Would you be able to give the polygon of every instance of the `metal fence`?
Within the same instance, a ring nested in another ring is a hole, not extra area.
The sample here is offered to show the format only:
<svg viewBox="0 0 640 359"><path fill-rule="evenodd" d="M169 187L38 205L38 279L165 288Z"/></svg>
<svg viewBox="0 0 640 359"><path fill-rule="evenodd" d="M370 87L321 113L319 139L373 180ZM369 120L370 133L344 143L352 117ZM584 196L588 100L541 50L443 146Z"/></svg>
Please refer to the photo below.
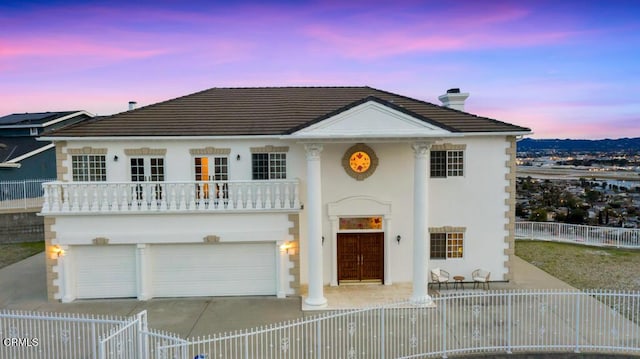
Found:
<svg viewBox="0 0 640 359"><path fill-rule="evenodd" d="M92 358L96 359L167 358L179 359L206 358L246 359L279 358L394 358L445 357L458 354L532 352L596 352L640 354L640 292L532 290L518 291L488 291L447 293L427 302L402 302L366 309L324 313L314 317L251 329L185 340L174 334L151 330L147 326L146 311L130 318L123 318L17 312L0 312L0 358Z"/></svg>
<svg viewBox="0 0 640 359"><path fill-rule="evenodd" d="M443 357L456 354L539 351L580 352L607 352L640 353L640 293L621 292L516 291L511 292L453 293L434 298L432 303L403 302L374 308L326 314L310 319L302 319L281 324L193 339L186 343L158 347L170 358L392 358Z"/></svg>
<svg viewBox="0 0 640 359"><path fill-rule="evenodd" d="M597 246L607 246L623 248L631 248L640 249L640 229L579 225L551 222L516 222L515 227L515 234L516 238L521 238L574 243Z"/></svg>
<svg viewBox="0 0 640 359"><path fill-rule="evenodd" d="M42 185L43 183L52 181L55 179L29 179L27 180L5 181L0 181L0 210L9 209L19 209L38 208L42 207L44 194Z"/></svg>
<svg viewBox="0 0 640 359"><path fill-rule="evenodd" d="M14 311L0 311L0 337L2 341L0 348L0 358L87 358L98 359L98 346L101 337L105 337L111 332L131 321L130 319L122 317L71 314L61 313L45 313Z"/></svg>

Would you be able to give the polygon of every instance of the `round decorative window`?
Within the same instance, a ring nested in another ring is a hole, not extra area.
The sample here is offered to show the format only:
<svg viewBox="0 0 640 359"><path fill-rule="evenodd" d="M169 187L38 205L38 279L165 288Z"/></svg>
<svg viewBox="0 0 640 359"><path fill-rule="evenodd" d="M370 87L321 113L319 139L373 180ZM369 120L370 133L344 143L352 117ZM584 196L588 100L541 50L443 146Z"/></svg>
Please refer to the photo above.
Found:
<svg viewBox="0 0 640 359"><path fill-rule="evenodd" d="M378 165L378 159L374 151L367 145L360 143L348 148L342 159L342 164L347 174L360 181L372 175L375 171Z"/></svg>

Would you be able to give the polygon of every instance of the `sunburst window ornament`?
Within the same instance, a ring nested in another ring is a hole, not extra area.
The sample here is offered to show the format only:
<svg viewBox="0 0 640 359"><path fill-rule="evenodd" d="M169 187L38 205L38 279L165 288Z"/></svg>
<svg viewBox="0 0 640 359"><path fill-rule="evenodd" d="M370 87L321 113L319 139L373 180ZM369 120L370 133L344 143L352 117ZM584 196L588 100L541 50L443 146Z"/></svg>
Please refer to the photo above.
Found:
<svg viewBox="0 0 640 359"><path fill-rule="evenodd" d="M374 151L367 145L360 143L349 148L345 153L342 160L342 164L347 174L359 181L363 180L373 174L378 164L378 159Z"/></svg>

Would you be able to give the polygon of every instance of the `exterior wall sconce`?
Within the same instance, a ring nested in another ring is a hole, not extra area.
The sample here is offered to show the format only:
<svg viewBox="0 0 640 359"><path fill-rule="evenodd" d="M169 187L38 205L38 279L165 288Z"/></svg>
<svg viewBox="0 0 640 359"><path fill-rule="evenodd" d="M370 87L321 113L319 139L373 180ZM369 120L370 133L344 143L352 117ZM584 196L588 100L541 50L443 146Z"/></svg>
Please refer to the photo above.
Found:
<svg viewBox="0 0 640 359"><path fill-rule="evenodd" d="M280 248L281 252L286 252L287 254L291 254L290 251L291 250L293 246L290 242L287 242L282 244L281 243Z"/></svg>
<svg viewBox="0 0 640 359"><path fill-rule="evenodd" d="M114 155L113 159L116 163L118 160L118 156L116 155Z"/></svg>
<svg viewBox="0 0 640 359"><path fill-rule="evenodd" d="M59 246L54 246L52 250L54 258L59 258L63 256L64 256L65 253L63 249Z"/></svg>
<svg viewBox="0 0 640 359"><path fill-rule="evenodd" d="M398 243L399 244L401 240L401 236L399 235L397 235L396 240Z"/></svg>
<svg viewBox="0 0 640 359"><path fill-rule="evenodd" d="M325 237L323 236L322 236L322 243L323 245L325 241Z"/></svg>
<svg viewBox="0 0 640 359"><path fill-rule="evenodd" d="M238 162L241 158L240 154L237 154L236 159Z"/></svg>

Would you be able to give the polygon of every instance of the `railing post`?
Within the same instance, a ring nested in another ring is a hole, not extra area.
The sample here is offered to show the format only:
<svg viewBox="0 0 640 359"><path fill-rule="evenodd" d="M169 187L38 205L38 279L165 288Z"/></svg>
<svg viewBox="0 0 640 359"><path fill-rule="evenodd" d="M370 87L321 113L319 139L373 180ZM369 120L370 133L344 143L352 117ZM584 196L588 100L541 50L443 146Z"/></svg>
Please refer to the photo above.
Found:
<svg viewBox="0 0 640 359"><path fill-rule="evenodd" d="M512 294L510 291L507 295L507 348L506 352L509 354L513 353L512 352L511 348L512 344L512 319L513 321L512 314Z"/></svg>
<svg viewBox="0 0 640 359"><path fill-rule="evenodd" d="M576 333L575 338L575 347L574 352L576 353L580 353L579 346L579 336L580 332L579 328L580 308L580 300L581 292L577 292L579 293L575 293L576 301L574 306L575 314L575 329Z"/></svg>
<svg viewBox="0 0 640 359"><path fill-rule="evenodd" d="M27 209L27 195L26 184L26 180L23 180L23 197L24 209Z"/></svg>
<svg viewBox="0 0 640 359"><path fill-rule="evenodd" d="M96 323L97 322L93 321L91 323L91 336L92 346L93 358L96 359L96 349L97 345L96 340L97 339L96 334Z"/></svg>
<svg viewBox="0 0 640 359"><path fill-rule="evenodd" d="M316 321L316 358L321 359L322 357L321 350L322 346L321 337L321 320Z"/></svg>
<svg viewBox="0 0 640 359"><path fill-rule="evenodd" d="M385 344L386 340L385 333L385 314L384 307L380 307L380 331L379 335L381 347L380 358L383 359L385 358L385 349L386 351Z"/></svg>
<svg viewBox="0 0 640 359"><path fill-rule="evenodd" d="M248 339L249 337L248 333L248 329L245 330L244 345L244 357L247 359L249 359L249 343Z"/></svg>
<svg viewBox="0 0 640 359"><path fill-rule="evenodd" d="M442 337L442 350L443 354L442 358L448 358L447 353L447 300L450 298L443 298L441 297L440 299L442 311L442 332L443 330Z"/></svg>

